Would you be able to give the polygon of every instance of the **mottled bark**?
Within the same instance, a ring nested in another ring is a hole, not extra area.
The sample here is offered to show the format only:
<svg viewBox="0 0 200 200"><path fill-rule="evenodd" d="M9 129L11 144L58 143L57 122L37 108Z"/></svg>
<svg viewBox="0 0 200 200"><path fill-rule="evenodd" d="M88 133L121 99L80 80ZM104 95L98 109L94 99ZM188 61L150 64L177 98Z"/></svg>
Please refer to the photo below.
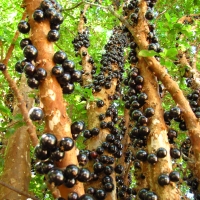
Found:
<svg viewBox="0 0 200 200"><path fill-rule="evenodd" d="M47 72L47 76L45 80L41 83L39 88L40 92L41 106L45 114L45 131L51 132L57 137L58 141L65 137L72 137L71 132L71 127L70 129L71 121L66 112L66 108L64 103L62 90L60 86L55 77L51 75L51 71L54 65L55 65L52 59L54 54L53 43L47 40L47 35L50 29L50 26L48 20L44 20L41 24L34 21L32 15L35 9L39 7L41 0L37 0L31 1L27 0L23 2L25 2L26 6L26 10L28 15L31 28L30 38L33 44L38 50L37 63L37 67L43 67ZM60 162L56 163L57 167L65 169L64 168L70 164L78 165L75 146L72 150L66 152L64 159ZM83 184L79 182L72 188L68 188L63 185L59 187L60 192L62 197L66 198L69 192L76 191L81 196L84 192Z"/></svg>
<svg viewBox="0 0 200 200"><path fill-rule="evenodd" d="M167 156L163 158L158 158L158 162L153 165L147 162L142 165L145 170L143 170L149 188L158 195L158 198L164 200L171 200L180 199L179 192L174 183L172 182L168 185L163 187L158 184L158 178L160 174L169 174L172 170L172 161L170 155L170 145L168 139L167 132L167 128L164 121L163 115L163 111L161 99L159 95L158 88L158 83L155 76L152 74L146 66L146 63L142 57L138 63L140 71L140 76L141 74L144 78L143 91L148 95L148 99L144 105L144 109L150 107L154 109L155 113L149 120L148 125L151 131L147 141L147 151L150 155L150 153L156 153L157 149L161 147L165 148L167 151Z"/></svg>

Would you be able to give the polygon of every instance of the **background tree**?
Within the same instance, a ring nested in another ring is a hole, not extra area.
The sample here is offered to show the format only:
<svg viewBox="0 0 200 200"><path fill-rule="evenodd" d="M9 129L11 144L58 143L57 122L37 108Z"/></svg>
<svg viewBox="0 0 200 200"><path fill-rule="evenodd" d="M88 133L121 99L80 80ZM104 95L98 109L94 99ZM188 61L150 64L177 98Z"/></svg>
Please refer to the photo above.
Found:
<svg viewBox="0 0 200 200"><path fill-rule="evenodd" d="M18 2L14 0L10 2L3 1L1 7L0 51L1 88L1 101L0 108L1 128L1 158L0 199L60 199L166 199L199 199L200 158L199 135L199 64L199 0L173 1L106 1L69 1L39 0ZM15 173L18 169L22 173Z"/></svg>

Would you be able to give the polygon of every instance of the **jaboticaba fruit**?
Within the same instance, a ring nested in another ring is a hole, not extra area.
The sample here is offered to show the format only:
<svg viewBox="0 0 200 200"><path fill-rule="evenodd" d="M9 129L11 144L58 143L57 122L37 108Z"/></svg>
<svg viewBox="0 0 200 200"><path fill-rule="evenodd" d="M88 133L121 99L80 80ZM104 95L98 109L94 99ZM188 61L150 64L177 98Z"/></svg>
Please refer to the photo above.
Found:
<svg viewBox="0 0 200 200"><path fill-rule="evenodd" d="M156 155L154 154L149 154L147 158L147 160L150 164L154 164L157 163L158 159Z"/></svg>
<svg viewBox="0 0 200 200"><path fill-rule="evenodd" d="M78 174L79 174L79 170L78 166L77 166L73 164L69 165L68 165L64 171L64 176L67 178L77 178Z"/></svg>
<svg viewBox="0 0 200 200"><path fill-rule="evenodd" d="M124 171L124 167L122 165L118 164L115 168L115 172L119 174L120 174Z"/></svg>
<svg viewBox="0 0 200 200"><path fill-rule="evenodd" d="M167 150L165 148L162 147L158 148L158 149L156 153L158 158L164 158L167 154Z"/></svg>
<svg viewBox="0 0 200 200"><path fill-rule="evenodd" d="M30 77L27 79L27 83L30 88L38 89L39 85L39 81L34 77Z"/></svg>
<svg viewBox="0 0 200 200"><path fill-rule="evenodd" d="M78 134L84 130L85 124L83 121L75 121L73 124L72 122L71 129L72 134Z"/></svg>
<svg viewBox="0 0 200 200"><path fill-rule="evenodd" d="M0 71L2 71L6 70L6 65L2 63L0 63Z"/></svg>
<svg viewBox="0 0 200 200"><path fill-rule="evenodd" d="M40 5L40 7L44 10L48 9L53 7L53 5L51 1L47 0L43 0Z"/></svg>
<svg viewBox="0 0 200 200"><path fill-rule="evenodd" d="M170 181L175 182L179 181L180 177L180 175L178 171L172 171L169 175Z"/></svg>
<svg viewBox="0 0 200 200"><path fill-rule="evenodd" d="M61 149L65 151L67 151L71 150L74 146L74 140L72 138L68 137L63 137L65 138L62 138L59 144L60 148Z"/></svg>
<svg viewBox="0 0 200 200"><path fill-rule="evenodd" d="M28 114L29 114L30 119L34 121L38 121L42 119L43 119L44 115L44 114L41 108L37 107L34 107L30 109Z"/></svg>
<svg viewBox="0 0 200 200"><path fill-rule="evenodd" d="M152 11L150 10L148 10L145 15L146 19L151 20L154 18L154 15Z"/></svg>
<svg viewBox="0 0 200 200"><path fill-rule="evenodd" d="M158 200L158 197L154 192L148 191L145 196L144 200Z"/></svg>
<svg viewBox="0 0 200 200"><path fill-rule="evenodd" d="M161 186L168 185L170 183L170 179L168 175L166 174L161 174L160 176L159 174L158 181L159 185Z"/></svg>
<svg viewBox="0 0 200 200"><path fill-rule="evenodd" d="M76 183L76 179L72 179L74 178L69 179L65 178L64 183L64 185L68 188L72 188Z"/></svg>
<svg viewBox="0 0 200 200"><path fill-rule="evenodd" d="M179 107L174 107L170 109L170 117L173 118L179 118L181 114L181 111Z"/></svg>
<svg viewBox="0 0 200 200"><path fill-rule="evenodd" d="M78 199L81 200L95 200L94 197L89 194L85 194L83 195Z"/></svg>
<svg viewBox="0 0 200 200"><path fill-rule="evenodd" d="M42 149L43 148L39 145L37 145L34 150L34 153L37 159L41 160L45 160L49 158L50 156L50 151Z"/></svg>
<svg viewBox="0 0 200 200"><path fill-rule="evenodd" d="M30 26L28 22L23 20L21 20L18 25L18 28L19 32L20 32L24 34L28 33L30 30Z"/></svg>
<svg viewBox="0 0 200 200"><path fill-rule="evenodd" d="M47 73L45 69L43 68L37 68L35 74L35 78L38 78L36 79L40 81L45 79L47 75Z"/></svg>
<svg viewBox="0 0 200 200"><path fill-rule="evenodd" d="M33 14L33 17L35 21L40 22L44 20L44 12L42 10L38 9L36 9Z"/></svg>
<svg viewBox="0 0 200 200"><path fill-rule="evenodd" d="M68 83L62 87L63 94L71 94L74 90L74 84L72 83Z"/></svg>
<svg viewBox="0 0 200 200"><path fill-rule="evenodd" d="M32 45L32 43L30 39L29 38L25 38L20 41L20 46L22 50L25 46L29 45Z"/></svg>
<svg viewBox="0 0 200 200"><path fill-rule="evenodd" d="M48 33L47 37L48 41L53 42L54 42L59 40L60 35L58 31L59 30L50 30Z"/></svg>
<svg viewBox="0 0 200 200"><path fill-rule="evenodd" d="M33 64L29 63L27 63L24 68L24 73L29 77L33 77L35 73L35 66Z"/></svg>
<svg viewBox="0 0 200 200"><path fill-rule="evenodd" d="M42 147L44 149L52 151L55 150L55 149L57 145L57 140L56 136L51 133L46 133L44 134L43 134L40 140L40 144Z"/></svg>
<svg viewBox="0 0 200 200"><path fill-rule="evenodd" d="M67 200L79 200L79 197L77 193L76 192L72 192L68 194L68 196ZM64 198L63 200L65 200ZM58 198L58 200L59 200L59 199Z"/></svg>
<svg viewBox="0 0 200 200"><path fill-rule="evenodd" d="M59 185L63 184L64 180L64 176L62 171L58 169L53 169L49 171L48 174L48 182L50 183L54 183L55 186L59 186Z"/></svg>
<svg viewBox="0 0 200 200"><path fill-rule="evenodd" d="M36 58L38 54L38 52L36 48L32 45L26 45L23 50L23 53L25 57L29 60L33 60L36 59Z"/></svg>
<svg viewBox="0 0 200 200"><path fill-rule="evenodd" d="M146 195L148 191L148 189L145 188L141 189L138 193L138 197L143 200L144 200Z"/></svg>
<svg viewBox="0 0 200 200"><path fill-rule="evenodd" d="M62 66L65 71L69 72L73 72L75 67L75 63L72 61L66 59L62 62Z"/></svg>
<svg viewBox="0 0 200 200"><path fill-rule="evenodd" d="M141 161L146 161L147 160L147 156L148 156L147 152L143 150L138 150L136 154L136 158Z"/></svg>
<svg viewBox="0 0 200 200"><path fill-rule="evenodd" d="M53 57L53 61L58 64L62 64L65 59L67 59L67 56L65 52L63 51L57 51L54 55Z"/></svg>
<svg viewBox="0 0 200 200"><path fill-rule="evenodd" d="M65 151L62 150L58 148L52 152L51 153L50 159L54 161L60 161L64 158L65 154Z"/></svg>
<svg viewBox="0 0 200 200"><path fill-rule="evenodd" d="M52 74L57 77L59 77L63 75L64 71L63 67L57 65L53 67L52 70Z"/></svg>
<svg viewBox="0 0 200 200"><path fill-rule="evenodd" d="M91 174L89 170L85 168L81 168L79 171L79 173L78 178L77 176L78 181L82 182L86 182L90 180L91 176Z"/></svg>

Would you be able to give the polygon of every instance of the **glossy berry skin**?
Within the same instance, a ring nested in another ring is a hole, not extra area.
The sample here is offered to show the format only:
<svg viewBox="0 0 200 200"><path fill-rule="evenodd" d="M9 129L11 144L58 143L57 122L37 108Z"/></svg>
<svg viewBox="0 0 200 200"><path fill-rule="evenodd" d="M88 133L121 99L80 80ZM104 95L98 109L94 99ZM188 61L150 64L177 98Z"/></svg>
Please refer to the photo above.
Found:
<svg viewBox="0 0 200 200"><path fill-rule="evenodd" d="M175 171L172 171L169 175L170 181L174 182L178 182L180 178L180 176L179 172Z"/></svg>
<svg viewBox="0 0 200 200"><path fill-rule="evenodd" d="M65 138L62 138L59 144L60 149L64 150L62 151L67 151L71 150L74 146L74 140L72 138L68 137L63 137Z"/></svg>
<svg viewBox="0 0 200 200"><path fill-rule="evenodd" d="M51 152L51 157L50 158L54 161L60 161L64 158L65 154L65 151L63 151L58 148L59 149L54 150L56 151Z"/></svg>
<svg viewBox="0 0 200 200"><path fill-rule="evenodd" d="M93 168L94 172L98 174L99 173L103 171L104 169L104 165L100 162L95 162L93 166Z"/></svg>
<svg viewBox="0 0 200 200"><path fill-rule="evenodd" d="M53 42L55 42L59 40L60 35L58 31L59 30L50 30L48 33L47 37L48 41Z"/></svg>
<svg viewBox="0 0 200 200"><path fill-rule="evenodd" d="M68 179L73 178L77 178L78 174L79 174L79 170L78 166L77 166L73 164L69 165L68 165L64 171L64 176Z"/></svg>
<svg viewBox="0 0 200 200"><path fill-rule="evenodd" d="M54 168L54 165L52 161L48 161L48 160L44 162L43 161L42 169L44 174L47 174L50 170Z"/></svg>
<svg viewBox="0 0 200 200"><path fill-rule="evenodd" d="M147 156L147 160L150 164L154 164L157 163L158 159L156 155L154 154L150 154Z"/></svg>
<svg viewBox="0 0 200 200"><path fill-rule="evenodd" d="M62 171L58 169L53 169L49 171L48 174L48 179L49 183L53 183L56 185L54 186L58 186L62 184L63 184L64 180L64 176Z"/></svg>
<svg viewBox="0 0 200 200"><path fill-rule="evenodd" d="M83 195L78 199L81 200L95 200L93 196L89 194L85 194Z"/></svg>
<svg viewBox="0 0 200 200"><path fill-rule="evenodd" d="M154 19L154 15L152 11L150 11L150 10L146 12L145 17L147 20L151 20Z"/></svg>
<svg viewBox="0 0 200 200"><path fill-rule="evenodd" d="M145 115L147 118L152 117L155 113L154 109L150 107L148 108L146 108L145 111Z"/></svg>
<svg viewBox="0 0 200 200"><path fill-rule="evenodd" d="M55 149L57 145L57 140L56 136L51 133L46 133L42 135L40 140L40 144L44 150L45 149L51 151L55 150Z"/></svg>
<svg viewBox="0 0 200 200"><path fill-rule="evenodd" d="M52 70L52 74L56 77L61 77L64 73L64 69L60 66L57 65L53 67Z"/></svg>
<svg viewBox="0 0 200 200"><path fill-rule="evenodd" d="M44 114L41 108L37 107L34 107L30 109L28 114L29 114L30 119L33 121L38 121L42 119L43 119L44 115Z"/></svg>
<svg viewBox="0 0 200 200"><path fill-rule="evenodd" d="M104 106L104 101L102 100L98 100L96 103L97 107L100 108Z"/></svg>
<svg viewBox="0 0 200 200"><path fill-rule="evenodd" d="M146 195L148 191L146 188L141 189L138 193L138 197L142 200L144 200Z"/></svg>
<svg viewBox="0 0 200 200"><path fill-rule="evenodd" d="M110 182L106 183L105 183L103 187L105 188L103 189L107 192L112 192L114 188L114 184Z"/></svg>
<svg viewBox="0 0 200 200"><path fill-rule="evenodd" d="M97 200L104 200L106 197L106 192L102 189L97 189L95 193L95 196Z"/></svg>
<svg viewBox="0 0 200 200"><path fill-rule="evenodd" d="M70 77L72 77L72 81L75 82L79 82L81 79L82 75L81 71L77 70L75 70L72 72L72 76Z"/></svg>
<svg viewBox="0 0 200 200"><path fill-rule="evenodd" d="M43 163L41 162L37 162L34 166L35 172L39 174L44 174L43 169Z"/></svg>
<svg viewBox="0 0 200 200"><path fill-rule="evenodd" d="M0 63L0 71L2 71L6 70L6 65L2 63Z"/></svg>
<svg viewBox="0 0 200 200"><path fill-rule="evenodd" d="M76 179L72 178L70 179L65 179L64 181L64 185L68 188L72 188L76 183Z"/></svg>
<svg viewBox="0 0 200 200"><path fill-rule="evenodd" d="M78 194L76 192L72 192L68 194L68 196L67 200L78 200L79 198Z"/></svg>
<svg viewBox="0 0 200 200"><path fill-rule="evenodd" d="M15 65L15 71L19 73L22 73L23 72L23 68L21 66L21 62L19 60Z"/></svg>
<svg viewBox="0 0 200 200"><path fill-rule="evenodd" d="M79 171L79 176L78 174L77 180L81 182L86 182L91 178L91 174L89 170L85 168L81 168Z"/></svg>
<svg viewBox="0 0 200 200"><path fill-rule="evenodd" d="M71 94L74 90L74 84L72 83L68 83L62 87L63 94ZM73 136L73 138L74 138L74 137Z"/></svg>
<svg viewBox="0 0 200 200"><path fill-rule="evenodd" d="M166 174L161 174L160 176L159 174L158 181L159 185L162 186L168 185L170 183L170 179L168 175Z"/></svg>
<svg viewBox="0 0 200 200"><path fill-rule="evenodd" d="M27 63L24 68L24 73L29 77L33 77L35 73L35 66L33 64L29 63Z"/></svg>
<svg viewBox="0 0 200 200"><path fill-rule="evenodd" d="M34 153L37 159L42 160L47 160L45 159L49 158L50 154L50 151L46 150L43 150L41 146L39 145L37 145L34 150Z"/></svg>
<svg viewBox="0 0 200 200"><path fill-rule="evenodd" d="M63 23L64 18L63 18L62 14L57 12L52 18L51 16L50 23L53 24L59 24L59 25Z"/></svg>
<svg viewBox="0 0 200 200"><path fill-rule="evenodd" d="M19 32L25 34L29 32L30 31L30 27L29 23L24 20L21 20L18 25L18 28Z"/></svg>
<svg viewBox="0 0 200 200"><path fill-rule="evenodd" d="M145 196L144 200L158 200L158 197L154 192L148 191Z"/></svg>
<svg viewBox="0 0 200 200"><path fill-rule="evenodd" d="M35 73L35 77L40 81L44 80L47 76L47 73L45 69L43 68L37 68Z"/></svg>
<svg viewBox="0 0 200 200"><path fill-rule="evenodd" d="M162 158L166 157L167 153L167 150L164 148L160 147L157 151L156 153L158 158Z"/></svg>
<svg viewBox="0 0 200 200"><path fill-rule="evenodd" d="M170 149L170 154L172 158L176 159L180 158L181 154L180 150L175 148L171 148L173 149Z"/></svg>
<svg viewBox="0 0 200 200"><path fill-rule="evenodd" d="M43 0L40 5L40 7L44 10L48 9L53 7L53 5L51 1L47 0Z"/></svg>
<svg viewBox="0 0 200 200"><path fill-rule="evenodd" d="M36 58L38 54L38 52L36 48L32 45L26 45L23 50L23 53L25 57L29 60L33 60L36 59Z"/></svg>
<svg viewBox="0 0 200 200"><path fill-rule="evenodd" d="M60 26L61 25L57 24L50 23L50 29L59 30L60 30Z"/></svg>
<svg viewBox="0 0 200 200"><path fill-rule="evenodd" d="M136 154L136 158L141 161L146 161L147 160L147 156L148 156L147 152L143 150L138 150Z"/></svg>
<svg viewBox="0 0 200 200"><path fill-rule="evenodd" d="M122 165L118 164L117 166L116 164L115 171L116 173L120 174L124 171L124 167Z"/></svg>
<svg viewBox="0 0 200 200"><path fill-rule="evenodd" d="M38 89L39 85L39 81L35 78L34 77L30 77L27 79L27 83L30 88L34 89Z"/></svg>
<svg viewBox="0 0 200 200"><path fill-rule="evenodd" d="M173 118L179 118L181 114L181 111L179 107L174 107L170 109L170 117Z"/></svg>
<svg viewBox="0 0 200 200"><path fill-rule="evenodd" d="M29 45L32 45L32 43L30 39L29 38L25 38L20 41L20 46L22 50L25 46Z"/></svg>
<svg viewBox="0 0 200 200"><path fill-rule="evenodd" d="M36 9L33 14L33 19L38 22L40 22L44 20L44 12L42 10Z"/></svg>
<svg viewBox="0 0 200 200"><path fill-rule="evenodd" d="M75 63L73 61L65 59L62 63L62 66L65 71L69 72L73 72L75 67Z"/></svg>
<svg viewBox="0 0 200 200"><path fill-rule="evenodd" d="M74 134L78 134L84 130L85 125L83 121L74 121L76 122L72 123L71 128L72 136Z"/></svg>
<svg viewBox="0 0 200 200"><path fill-rule="evenodd" d="M58 13L57 12L54 8L48 8L50 9L46 9L44 12L44 14L45 18L49 19L49 20Z"/></svg>
<svg viewBox="0 0 200 200"><path fill-rule="evenodd" d="M53 59L54 62L58 64L62 64L65 59L67 59L67 56L65 52L60 50L61 51L58 51L54 54Z"/></svg>

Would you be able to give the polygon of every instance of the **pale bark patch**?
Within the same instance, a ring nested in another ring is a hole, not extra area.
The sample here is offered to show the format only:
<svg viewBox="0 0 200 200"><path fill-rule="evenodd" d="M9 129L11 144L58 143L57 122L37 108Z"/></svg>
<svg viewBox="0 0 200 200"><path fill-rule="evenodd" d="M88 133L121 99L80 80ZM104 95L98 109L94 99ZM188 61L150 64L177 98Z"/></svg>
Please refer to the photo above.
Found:
<svg viewBox="0 0 200 200"><path fill-rule="evenodd" d="M61 114L59 110L57 110L53 116L52 120L49 120L49 126L51 130L54 130L54 126L58 124L60 121Z"/></svg>

